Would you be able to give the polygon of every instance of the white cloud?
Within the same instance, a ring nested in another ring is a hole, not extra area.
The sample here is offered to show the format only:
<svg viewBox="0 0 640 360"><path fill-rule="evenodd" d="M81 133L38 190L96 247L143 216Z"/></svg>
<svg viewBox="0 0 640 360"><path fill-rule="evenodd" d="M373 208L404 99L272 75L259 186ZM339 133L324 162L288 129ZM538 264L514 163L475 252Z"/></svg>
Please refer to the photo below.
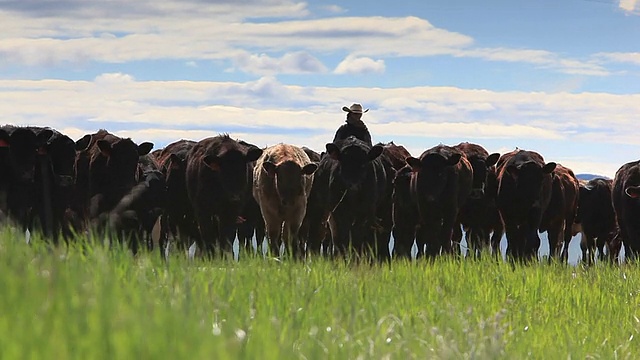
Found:
<svg viewBox="0 0 640 360"><path fill-rule="evenodd" d="M334 5L328 5L321 7L323 9L331 13L338 14L346 12L346 10L340 6L338 5L332 4Z"/></svg>
<svg viewBox="0 0 640 360"><path fill-rule="evenodd" d="M253 18L300 19L310 14L306 3L286 0L235 2L228 1L168 0L127 2L118 0L114 2L90 2L75 0L60 2L47 2L47 7L35 0L0 2L0 21L3 25L3 32L0 36L0 64L17 64L35 66L55 66L85 64L92 62L122 63L132 61L166 59L195 60L232 60L238 69L261 75L273 74L279 71L290 73L313 73L326 71L317 57L330 54L351 54L356 59L378 58L363 68L369 71L382 72L385 57L420 57L442 55L479 58L490 61L522 62L565 73L600 76L609 74L606 69L592 62L565 58L544 50L497 48L475 48L471 36L436 27L426 20L416 17L333 17L316 19L252 22ZM274 54L288 53L279 59Z"/></svg>
<svg viewBox="0 0 640 360"><path fill-rule="evenodd" d="M322 73L327 71L327 68L323 65L321 61L306 52L285 53L281 58L273 58L266 54L255 55L246 53L237 55L234 60L234 66L245 72L262 75L269 74L293 74L316 73Z"/></svg>
<svg viewBox="0 0 640 360"><path fill-rule="evenodd" d="M619 52L615 52L611 53L600 53L594 54L594 58L595 58L610 62L625 63L630 63L636 65L640 65L640 52L633 52L629 53Z"/></svg>
<svg viewBox="0 0 640 360"><path fill-rule="evenodd" d="M551 52L543 50L525 49L491 48L476 48L474 49L463 49L457 52L453 55L461 57L474 57L494 61L515 62L532 64L539 67L548 68L569 74L574 74L594 76L605 76L610 75L609 71L600 65L592 61L581 61L562 58Z"/></svg>
<svg viewBox="0 0 640 360"><path fill-rule="evenodd" d="M247 83L194 81L138 81L126 74L102 74L92 81L40 80L0 80L0 113L15 124L49 126L67 132L75 138L103 127L120 134L127 134L137 141L153 141L159 145L183 138L197 139L223 132L230 132L240 138L264 146L283 141L304 144L321 151L345 119L341 107L356 101L371 109L363 118L370 128L375 141L401 139L412 152L419 152L442 141L452 144L469 140L499 144L507 148L518 146L524 148L546 144L545 159L566 163L570 160L583 165L610 163L612 168L634 159L640 151L637 144L637 134L640 130L637 115L640 111L640 95L622 95L598 93L580 93L502 92L444 87L382 88L324 87L307 87L286 85L269 76ZM621 146L633 150L616 152L611 150Z"/></svg>
<svg viewBox="0 0 640 360"><path fill-rule="evenodd" d="M632 14L640 14L640 0L619 0L619 7L626 12Z"/></svg>
<svg viewBox="0 0 640 360"><path fill-rule="evenodd" d="M384 60L374 60L370 58L366 57L358 57L350 55L346 58L339 64L334 71L337 74L359 74L382 73L385 71L385 64Z"/></svg>
<svg viewBox="0 0 640 360"><path fill-rule="evenodd" d="M134 77L128 74L118 73L105 73L96 77L95 80L96 83L129 83L134 81Z"/></svg>
<svg viewBox="0 0 640 360"><path fill-rule="evenodd" d="M460 139L472 137L482 139L501 139L524 138L531 137L543 140L559 140L565 138L560 132L538 127L526 125L493 123L471 122L462 123L450 122L439 123L421 121L423 122L391 122L383 124L376 124L371 126L371 130L375 133L384 134L392 134L398 136L414 136L417 134L427 134L431 137L440 138L460 138Z"/></svg>

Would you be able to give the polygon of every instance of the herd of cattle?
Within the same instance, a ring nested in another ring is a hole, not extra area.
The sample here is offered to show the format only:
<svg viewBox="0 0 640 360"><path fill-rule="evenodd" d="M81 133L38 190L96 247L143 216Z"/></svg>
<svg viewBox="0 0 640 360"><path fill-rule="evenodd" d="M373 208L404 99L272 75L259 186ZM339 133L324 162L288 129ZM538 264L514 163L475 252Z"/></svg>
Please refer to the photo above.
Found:
<svg viewBox="0 0 640 360"><path fill-rule="evenodd" d="M321 154L307 148L284 144L262 148L223 134L198 141L180 140L152 152L153 143L137 143L102 130L75 141L51 128L7 126L0 127L0 208L3 218L27 229L37 229L54 242L91 230L126 240L135 252L155 234L162 250L170 239L183 246L195 241L205 256L229 249L234 239L249 245L251 237L267 238L273 252L284 242L296 257L330 248L339 253L351 250L383 259L391 257L387 245L392 235L395 241L395 256L408 256L415 240L428 256L458 252L463 233L473 255L485 251L498 254L501 237L506 233L508 257L527 260L536 257L540 242L539 232L548 232L551 256L566 261L570 239L581 230L583 260L592 261L597 253L604 260L606 244L609 259L616 260L622 244L628 258L634 258L640 249L640 161L623 164L613 180L598 178L581 183L570 169L553 162L546 162L538 152L519 149L503 154L489 154L482 146L465 142L455 146L436 145L415 158L403 147L392 143L372 145L352 135L332 141Z"/></svg>

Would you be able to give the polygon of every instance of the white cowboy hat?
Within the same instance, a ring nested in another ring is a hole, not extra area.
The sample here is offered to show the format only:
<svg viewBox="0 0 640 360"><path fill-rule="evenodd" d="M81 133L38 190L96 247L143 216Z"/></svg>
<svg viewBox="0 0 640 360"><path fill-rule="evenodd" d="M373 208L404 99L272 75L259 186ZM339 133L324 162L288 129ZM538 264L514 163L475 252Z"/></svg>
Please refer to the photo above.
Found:
<svg viewBox="0 0 640 360"><path fill-rule="evenodd" d="M369 110L370 109L363 110L362 104L354 103L349 108L345 106L341 109L346 112L362 114L368 112Z"/></svg>

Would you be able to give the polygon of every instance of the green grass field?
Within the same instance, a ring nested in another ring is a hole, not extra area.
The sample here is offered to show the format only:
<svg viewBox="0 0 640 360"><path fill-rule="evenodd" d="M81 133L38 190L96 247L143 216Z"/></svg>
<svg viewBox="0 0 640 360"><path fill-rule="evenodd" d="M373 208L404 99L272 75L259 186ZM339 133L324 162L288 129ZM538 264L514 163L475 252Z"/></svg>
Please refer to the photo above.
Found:
<svg viewBox="0 0 640 360"><path fill-rule="evenodd" d="M133 257L126 251L90 245L50 249L35 238L31 245L24 244L24 235L5 231L0 237L0 359L100 359L321 359L418 358L471 359L574 358L635 359L640 353L640 267L633 265L615 266L599 265L588 268L545 264L513 267L499 260L465 261L446 259L430 262L395 261L390 265L358 265L318 258L307 262L244 257L239 261L188 261L183 254L176 254L164 264L157 253Z"/></svg>

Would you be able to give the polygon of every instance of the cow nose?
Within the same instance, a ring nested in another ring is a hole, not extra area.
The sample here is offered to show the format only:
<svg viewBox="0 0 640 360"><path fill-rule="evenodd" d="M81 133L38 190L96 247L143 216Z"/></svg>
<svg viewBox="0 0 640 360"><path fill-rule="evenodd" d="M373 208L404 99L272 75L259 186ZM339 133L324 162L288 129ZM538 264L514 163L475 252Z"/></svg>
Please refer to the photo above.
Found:
<svg viewBox="0 0 640 360"><path fill-rule="evenodd" d="M472 189L472 190L469 196L472 199L481 199L483 196L484 198L484 190L482 189Z"/></svg>

